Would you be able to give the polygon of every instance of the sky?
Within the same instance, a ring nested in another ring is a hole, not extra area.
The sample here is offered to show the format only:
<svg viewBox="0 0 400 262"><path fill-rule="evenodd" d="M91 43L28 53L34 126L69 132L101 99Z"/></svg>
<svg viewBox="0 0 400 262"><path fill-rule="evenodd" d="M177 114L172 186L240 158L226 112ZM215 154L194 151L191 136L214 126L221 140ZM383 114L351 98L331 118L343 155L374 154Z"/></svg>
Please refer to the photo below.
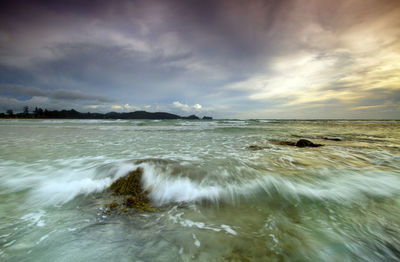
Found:
<svg viewBox="0 0 400 262"><path fill-rule="evenodd" d="M335 118L364 119L400 119L400 0L231 0L173 1L163 0L37 1L13 1L0 2L0 113L10 109L19 112L25 106L51 109L74 109L83 112L127 112L142 110L151 112L162 111L185 115L211 116L215 118L308 119Z"/></svg>

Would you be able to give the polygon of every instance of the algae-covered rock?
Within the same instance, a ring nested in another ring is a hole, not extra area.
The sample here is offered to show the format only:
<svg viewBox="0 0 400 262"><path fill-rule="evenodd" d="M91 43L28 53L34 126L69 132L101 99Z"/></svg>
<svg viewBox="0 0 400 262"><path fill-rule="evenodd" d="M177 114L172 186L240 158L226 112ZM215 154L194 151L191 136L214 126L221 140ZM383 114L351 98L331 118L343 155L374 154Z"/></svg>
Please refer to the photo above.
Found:
<svg viewBox="0 0 400 262"><path fill-rule="evenodd" d="M129 172L127 176L119 178L114 182L111 184L110 188L115 194L124 195L135 195L140 194L144 191L141 184L141 179L143 172L142 168L137 168L136 170Z"/></svg>
<svg viewBox="0 0 400 262"><path fill-rule="evenodd" d="M304 139L301 139L297 141L295 145L297 147L319 147L323 145L320 144L315 144L312 142L308 140Z"/></svg>
<svg viewBox="0 0 400 262"><path fill-rule="evenodd" d="M141 180L143 173L143 168L137 168L136 170L129 172L127 176L117 179L109 188L115 195L126 196L121 205L123 206L121 210L124 212L128 212L126 208L133 208L144 211L154 211L155 209L150 207L150 200L148 196L148 192L144 190L142 184ZM110 208L116 207L120 204L113 202L110 206Z"/></svg>
<svg viewBox="0 0 400 262"><path fill-rule="evenodd" d="M130 208L134 208L140 210L152 211L153 209L154 208L150 208L150 204L149 201L144 201L133 196L129 196L125 201L125 203L126 207Z"/></svg>
<svg viewBox="0 0 400 262"><path fill-rule="evenodd" d="M113 202L109 205L110 209L113 209L119 206L119 204L118 203L114 201L115 202Z"/></svg>
<svg viewBox="0 0 400 262"><path fill-rule="evenodd" d="M277 144L282 145L290 146L294 146L297 144L295 142L287 141L279 141L279 143Z"/></svg>
<svg viewBox="0 0 400 262"><path fill-rule="evenodd" d="M324 146L321 144L315 144L312 142L308 140L304 139L301 139L296 142L288 141L271 140L272 143L279 145L290 146L294 146L302 148L305 147L317 147Z"/></svg>

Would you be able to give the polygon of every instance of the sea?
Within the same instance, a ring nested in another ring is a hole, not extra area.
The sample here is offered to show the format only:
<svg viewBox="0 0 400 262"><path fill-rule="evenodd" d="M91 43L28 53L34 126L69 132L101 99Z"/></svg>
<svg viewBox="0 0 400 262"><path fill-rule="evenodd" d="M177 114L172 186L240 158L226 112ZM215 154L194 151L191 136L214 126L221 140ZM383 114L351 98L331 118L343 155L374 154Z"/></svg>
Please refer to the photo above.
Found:
<svg viewBox="0 0 400 262"><path fill-rule="evenodd" d="M400 261L400 121L323 120L0 120L0 261L216 261ZM141 183L149 196L153 210L142 210L109 211L112 196L108 188L115 181L138 168L143 169ZM304 138L323 147L295 147L287 144Z"/></svg>

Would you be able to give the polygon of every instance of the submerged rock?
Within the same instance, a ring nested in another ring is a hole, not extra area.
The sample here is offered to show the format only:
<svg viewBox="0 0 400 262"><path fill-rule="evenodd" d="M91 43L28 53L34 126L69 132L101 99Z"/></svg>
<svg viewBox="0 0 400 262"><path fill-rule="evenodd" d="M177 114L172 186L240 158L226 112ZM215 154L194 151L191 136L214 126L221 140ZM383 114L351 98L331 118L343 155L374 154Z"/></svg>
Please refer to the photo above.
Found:
<svg viewBox="0 0 400 262"><path fill-rule="evenodd" d="M115 202L113 202L109 205L110 209L113 209L119 206L119 204L118 203L114 201Z"/></svg>
<svg viewBox="0 0 400 262"><path fill-rule="evenodd" d="M147 211L154 211L155 209L150 207L150 200L148 195L149 193L143 189L142 185L141 180L143 173L143 168L137 168L136 170L129 172L127 176L118 179L112 183L109 189L113 191L114 195L126 196L121 204L114 202L110 204L110 208L114 209L120 205L123 212L127 212L127 208L134 208L138 210Z"/></svg>
<svg viewBox="0 0 400 262"><path fill-rule="evenodd" d="M338 141L342 141L343 139L340 137L334 137L326 136L322 138L326 140Z"/></svg>
<svg viewBox="0 0 400 262"><path fill-rule="evenodd" d="M315 144L312 142L308 140L304 139L301 139L297 141L295 145L297 147L319 147L323 145L320 144Z"/></svg>
<svg viewBox="0 0 400 262"><path fill-rule="evenodd" d="M304 139L301 139L296 142L290 141L275 141L277 140L270 141L273 143L279 145L289 146L304 147L317 147L324 146L321 144L315 144L312 142L308 140Z"/></svg>
<svg viewBox="0 0 400 262"><path fill-rule="evenodd" d="M257 150L261 150L265 148L264 147L257 145L251 145L247 147L247 149L255 151Z"/></svg>
<svg viewBox="0 0 400 262"><path fill-rule="evenodd" d="M287 141L279 141L278 144L281 145L294 146L297 144L295 142Z"/></svg>

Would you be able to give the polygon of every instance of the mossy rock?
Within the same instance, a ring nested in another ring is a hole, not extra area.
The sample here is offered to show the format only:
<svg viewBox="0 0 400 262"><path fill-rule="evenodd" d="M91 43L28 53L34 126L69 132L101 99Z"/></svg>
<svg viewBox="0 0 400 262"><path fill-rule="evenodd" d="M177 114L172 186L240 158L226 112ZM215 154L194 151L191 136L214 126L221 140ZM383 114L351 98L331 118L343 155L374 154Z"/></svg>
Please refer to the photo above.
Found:
<svg viewBox="0 0 400 262"><path fill-rule="evenodd" d="M113 202L109 205L110 209L113 209L119 206L119 204L118 203L114 201L115 202Z"/></svg>
<svg viewBox="0 0 400 262"><path fill-rule="evenodd" d="M297 144L295 142L289 141L279 141L278 144L281 145L290 146L294 146Z"/></svg>
<svg viewBox="0 0 400 262"><path fill-rule="evenodd" d="M122 195L135 195L144 191L141 184L141 180L143 172L143 168L137 168L136 170L129 172L127 176L119 178L114 182L111 184L110 188L115 194Z"/></svg>
<svg viewBox="0 0 400 262"><path fill-rule="evenodd" d="M296 142L288 141L282 141L272 140L271 142L278 145L290 146L294 146L302 148L307 147L317 147L324 146L321 144L315 144L312 142L308 140L304 139L301 139Z"/></svg>
<svg viewBox="0 0 400 262"><path fill-rule="evenodd" d="M138 210L147 211L155 211L156 209L151 207L150 200L149 202L147 197L147 199L139 199L133 196L129 196L131 197L126 198L124 205L129 208L134 208Z"/></svg>
<svg viewBox="0 0 400 262"><path fill-rule="evenodd" d="M144 190L141 181L143 173L143 168L137 168L136 170L129 172L127 176L118 179L109 187L115 195L127 196L122 204L123 206L122 208L123 212L127 212L125 208L134 208L138 210L147 211L155 211L156 209L151 207L150 200L148 194L148 192ZM115 203L114 206L115 208L117 203L113 202L110 206L112 209L112 204Z"/></svg>
<svg viewBox="0 0 400 262"><path fill-rule="evenodd" d="M315 144L312 142L308 140L304 139L301 139L297 141L295 145L297 147L319 147L324 145L321 144Z"/></svg>

